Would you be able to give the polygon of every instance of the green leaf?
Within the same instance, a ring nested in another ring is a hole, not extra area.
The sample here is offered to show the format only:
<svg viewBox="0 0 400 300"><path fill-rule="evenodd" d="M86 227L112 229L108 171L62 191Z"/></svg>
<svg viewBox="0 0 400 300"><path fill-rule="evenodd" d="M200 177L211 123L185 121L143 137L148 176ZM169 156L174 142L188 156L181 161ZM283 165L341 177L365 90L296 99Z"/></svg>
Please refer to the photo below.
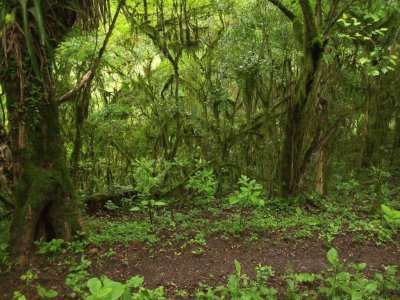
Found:
<svg viewBox="0 0 400 300"><path fill-rule="evenodd" d="M15 18L15 13L7 13L5 16L5 20L6 24L12 24L14 22Z"/></svg>
<svg viewBox="0 0 400 300"><path fill-rule="evenodd" d="M327 258L331 265L334 266L338 265L339 261L339 256L337 250L335 248L331 248L328 252L327 254Z"/></svg>
<svg viewBox="0 0 400 300"><path fill-rule="evenodd" d="M106 287L104 288L101 290L100 290L98 294L97 294L99 298L103 298L107 296L112 292L112 288L110 287ZM111 300L112 298L110 297L106 298Z"/></svg>
<svg viewBox="0 0 400 300"><path fill-rule="evenodd" d="M351 300L360 300L364 299L364 298L362 293L357 291L352 291L351 296Z"/></svg>
<svg viewBox="0 0 400 300"><path fill-rule="evenodd" d="M118 282L113 282L108 286L107 284L107 288L111 288L111 292L108 296L107 299L114 300L119 299L124 292L125 288L126 287L122 284Z"/></svg>
<svg viewBox="0 0 400 300"><path fill-rule="evenodd" d="M16 300L27 300L26 296L24 295L19 291L14 291L13 295L13 299Z"/></svg>
<svg viewBox="0 0 400 300"><path fill-rule="evenodd" d="M28 0L19 0L22 9L23 23L23 28L26 44L28 51L29 56L32 64L32 67L37 77L40 78L40 71L37 57L34 49L32 35L29 25L28 10L27 3L28 5Z"/></svg>
<svg viewBox="0 0 400 300"><path fill-rule="evenodd" d="M58 292L54 290L47 290L41 286L37 286L37 292L40 297L45 298L53 298L57 296L58 296Z"/></svg>
<svg viewBox="0 0 400 300"><path fill-rule="evenodd" d="M368 282L365 287L364 290L366 293L371 294L377 290L378 288L378 286L376 282L371 282L373 281L369 282Z"/></svg>
<svg viewBox="0 0 400 300"><path fill-rule="evenodd" d="M235 269L238 277L240 277L241 273L241 266L238 260L235 259L234 263L235 265Z"/></svg>
<svg viewBox="0 0 400 300"><path fill-rule="evenodd" d="M34 7L30 8L29 10L36 20L36 22L38 25L38 26L40 37L41 44L44 46L46 41L46 33L44 25L44 21L42 16L40 4L40 0L34 0Z"/></svg>
<svg viewBox="0 0 400 300"><path fill-rule="evenodd" d="M130 279L129 279L127 283L128 287L132 287L137 288L141 287L143 285L144 281L143 277L137 276L135 276Z"/></svg>
<svg viewBox="0 0 400 300"><path fill-rule="evenodd" d="M366 263L359 263L358 266L358 270L361 271L365 269L366 267Z"/></svg>
<svg viewBox="0 0 400 300"><path fill-rule="evenodd" d="M240 199L237 197L230 197L229 199L229 203L233 205L234 204L236 204L240 202Z"/></svg>
<svg viewBox="0 0 400 300"><path fill-rule="evenodd" d="M101 289L102 285L100 280L97 278L92 278L87 281L87 287L88 287L91 294L96 295L98 294Z"/></svg>
<svg viewBox="0 0 400 300"><path fill-rule="evenodd" d="M391 209L391 208L383 204L382 203L381 207L384 213L388 216L395 219L400 219L400 211L394 210L396 209Z"/></svg>
<svg viewBox="0 0 400 300"><path fill-rule="evenodd" d="M370 59L363 57L359 59L359 63L362 65L364 65L366 63L370 62Z"/></svg>
<svg viewBox="0 0 400 300"><path fill-rule="evenodd" d="M351 277L350 273L346 272L341 272L337 274L336 277L338 280L347 282L348 281L349 281Z"/></svg>
<svg viewBox="0 0 400 300"><path fill-rule="evenodd" d="M381 73L377 70L373 69L368 72L369 74L370 75L376 77L374 76L379 76L380 74Z"/></svg>

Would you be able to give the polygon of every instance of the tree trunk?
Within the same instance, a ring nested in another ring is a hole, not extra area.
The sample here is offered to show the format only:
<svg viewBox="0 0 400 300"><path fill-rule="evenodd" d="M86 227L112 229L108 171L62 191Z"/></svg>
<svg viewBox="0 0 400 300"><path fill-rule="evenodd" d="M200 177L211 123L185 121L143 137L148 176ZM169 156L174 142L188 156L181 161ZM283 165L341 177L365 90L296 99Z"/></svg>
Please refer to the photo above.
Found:
<svg viewBox="0 0 400 300"><path fill-rule="evenodd" d="M400 152L400 111L397 115L396 119L396 123L394 133L392 151L391 164L394 165L398 165L397 162L399 162Z"/></svg>
<svg viewBox="0 0 400 300"><path fill-rule="evenodd" d="M324 167L325 163L324 152L325 152L323 148L320 148L317 154L317 163L316 182L316 189L319 195L325 195L325 176Z"/></svg>
<svg viewBox="0 0 400 300"><path fill-rule="evenodd" d="M323 45L315 39L310 44L305 46L305 54L302 76L298 83L296 90L296 96L289 105L286 122L285 133L281 164L281 192L283 196L289 196L297 193L300 185L301 175L302 171L301 166L303 158L303 146L306 135L306 127L305 123L306 117L307 108L310 97L314 89L315 78L317 73L323 50ZM305 38L305 43L309 40Z"/></svg>
<svg viewBox="0 0 400 300"><path fill-rule="evenodd" d="M75 105L75 136L73 150L71 154L71 162L70 160L72 181L75 187L78 183L79 175L79 165L82 147L82 132L84 127L84 123L88 116L89 105L91 89L90 83L84 90L82 94L77 97Z"/></svg>
<svg viewBox="0 0 400 300"><path fill-rule="evenodd" d="M302 129L303 117L302 111L298 102L293 108L289 108L287 115L283 148L281 164L281 192L283 196L287 196L295 194L299 183L298 181L299 177L300 162L301 162L300 156L302 152L302 144L304 137L304 133Z"/></svg>
<svg viewBox="0 0 400 300"><path fill-rule="evenodd" d="M292 11L279 1L275 0L269 0L278 8L290 19L293 24L294 35L298 43L303 46L302 69L297 82L295 94L288 105L280 168L281 174L281 193L284 197L296 194L299 189L301 178L301 168L304 140L306 136L306 114L309 100L314 88L315 79L324 48L326 46L327 40L323 43L319 31L319 24L317 24L313 9L309 0L299 0L302 13L302 21Z"/></svg>
<svg viewBox="0 0 400 300"><path fill-rule="evenodd" d="M9 118L11 144L14 162L15 189L14 198L16 207L10 228L11 246L12 255L17 258L22 266L26 265L32 249L32 241L42 237L46 239L61 238L68 241L77 232L83 230L83 225L78 206L75 200L69 170L67 166L65 149L61 137L58 110L52 91L50 80L41 82L31 75L26 77L25 85L21 92L19 78L9 78L2 83L6 93Z"/></svg>
<svg viewBox="0 0 400 300"><path fill-rule="evenodd" d="M9 139L6 130L0 122L0 197L7 198L7 199L11 197L13 188L12 160L12 157L10 148Z"/></svg>

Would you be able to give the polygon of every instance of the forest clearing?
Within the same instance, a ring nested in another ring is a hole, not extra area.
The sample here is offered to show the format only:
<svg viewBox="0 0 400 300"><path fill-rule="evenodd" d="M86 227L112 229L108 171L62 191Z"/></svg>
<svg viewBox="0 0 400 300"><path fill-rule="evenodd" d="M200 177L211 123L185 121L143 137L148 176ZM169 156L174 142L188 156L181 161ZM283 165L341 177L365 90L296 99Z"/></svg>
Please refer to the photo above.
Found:
<svg viewBox="0 0 400 300"><path fill-rule="evenodd" d="M400 299L400 3L395 0L50 0L2 0L0 9L0 299L84 299L88 300L175 299L380 299Z"/></svg>

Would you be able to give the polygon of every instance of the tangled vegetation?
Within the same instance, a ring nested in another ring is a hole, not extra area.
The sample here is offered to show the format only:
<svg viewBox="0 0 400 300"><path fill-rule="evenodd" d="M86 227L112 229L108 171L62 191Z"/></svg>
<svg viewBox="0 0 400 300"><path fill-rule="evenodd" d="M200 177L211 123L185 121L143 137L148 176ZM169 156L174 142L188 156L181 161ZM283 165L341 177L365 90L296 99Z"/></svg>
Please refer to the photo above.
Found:
<svg viewBox="0 0 400 300"><path fill-rule="evenodd" d="M106 0L18 0L2 0L0 7L0 298L21 300L39 298L122 299L400 299L399 266L400 190L400 66L400 4L395 0Z"/></svg>

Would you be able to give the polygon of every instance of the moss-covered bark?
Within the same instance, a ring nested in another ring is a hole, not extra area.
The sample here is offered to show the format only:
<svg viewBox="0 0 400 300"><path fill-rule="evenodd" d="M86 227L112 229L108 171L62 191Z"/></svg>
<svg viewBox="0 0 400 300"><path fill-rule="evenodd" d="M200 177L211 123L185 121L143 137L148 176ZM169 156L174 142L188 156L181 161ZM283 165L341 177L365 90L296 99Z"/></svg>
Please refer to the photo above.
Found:
<svg viewBox="0 0 400 300"><path fill-rule="evenodd" d="M22 264L26 263L30 253L33 240L41 237L70 239L74 233L83 229L82 219L74 195L64 147L60 132L59 114L54 92L53 68L54 64L54 51L64 39L78 19L85 30L96 28L101 20L106 21L109 15L109 1L67 1L55 0L53 1L4 1L3 13L13 15L12 24L8 24L0 34L2 39L2 47L0 47L0 82L4 89L6 95L13 160L15 211L11 226L11 252Z"/></svg>
<svg viewBox="0 0 400 300"><path fill-rule="evenodd" d="M399 165L400 160L399 156L400 158L400 111L397 115L396 119L393 141L392 152L392 156L391 161L392 165Z"/></svg>
<svg viewBox="0 0 400 300"><path fill-rule="evenodd" d="M285 196L293 195L298 191L301 177L301 167L304 153L303 145L306 134L306 130L305 121L307 117L306 114L309 100L314 88L315 79L323 52L324 46L321 39L312 8L309 1L299 1L302 10L303 18L303 22L299 23L298 18L291 17L295 30L294 31L299 43L303 45L302 71L298 80L294 97L290 101L287 113L284 141L282 149L281 170L281 193ZM301 23L302 29L297 29Z"/></svg>
<svg viewBox="0 0 400 300"><path fill-rule="evenodd" d="M10 132L14 162L15 187L14 198L16 207L10 230L11 235L11 251L14 257L19 258L21 265L25 264L32 249L32 241L42 237L48 239L55 238L70 239L76 231L83 231L83 224L75 198L69 172L66 161L66 154L60 132L59 118L57 105L51 91L50 81L46 82L33 79L33 76L26 76L29 80L21 91L18 79L8 77L3 82L7 98L10 126Z"/></svg>

